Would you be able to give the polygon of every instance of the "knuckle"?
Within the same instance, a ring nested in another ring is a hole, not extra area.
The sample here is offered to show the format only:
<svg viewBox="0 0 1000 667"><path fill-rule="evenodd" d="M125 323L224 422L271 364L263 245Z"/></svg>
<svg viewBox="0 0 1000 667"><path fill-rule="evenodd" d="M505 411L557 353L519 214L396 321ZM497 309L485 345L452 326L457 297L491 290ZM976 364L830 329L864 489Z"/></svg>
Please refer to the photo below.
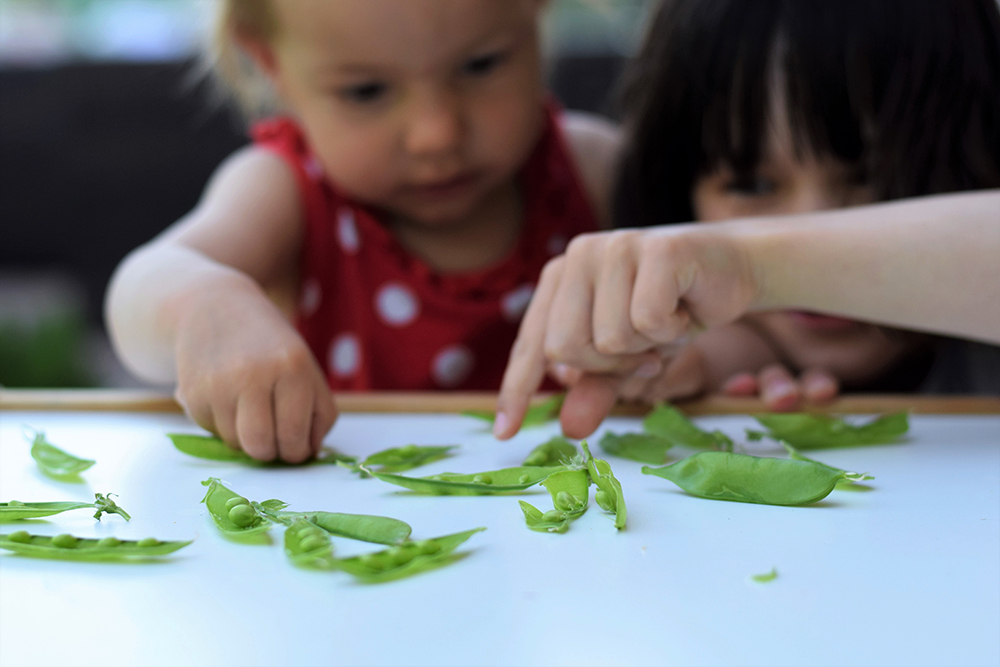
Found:
<svg viewBox="0 0 1000 667"><path fill-rule="evenodd" d="M595 334L594 345L595 350L599 353L606 356L612 356L625 353L629 350L629 342L627 334L619 328L614 330L602 331Z"/></svg>

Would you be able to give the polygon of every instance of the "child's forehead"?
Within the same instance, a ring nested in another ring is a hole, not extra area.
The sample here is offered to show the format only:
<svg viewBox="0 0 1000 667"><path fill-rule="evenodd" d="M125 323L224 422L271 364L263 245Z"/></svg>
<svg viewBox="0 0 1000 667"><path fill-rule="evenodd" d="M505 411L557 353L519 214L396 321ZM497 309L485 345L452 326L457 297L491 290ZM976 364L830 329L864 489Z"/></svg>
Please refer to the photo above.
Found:
<svg viewBox="0 0 1000 667"><path fill-rule="evenodd" d="M278 26L278 36L296 48L316 52L320 58L342 64L405 64L410 67L429 66L475 47L485 41L533 24L540 0L273 0Z"/></svg>

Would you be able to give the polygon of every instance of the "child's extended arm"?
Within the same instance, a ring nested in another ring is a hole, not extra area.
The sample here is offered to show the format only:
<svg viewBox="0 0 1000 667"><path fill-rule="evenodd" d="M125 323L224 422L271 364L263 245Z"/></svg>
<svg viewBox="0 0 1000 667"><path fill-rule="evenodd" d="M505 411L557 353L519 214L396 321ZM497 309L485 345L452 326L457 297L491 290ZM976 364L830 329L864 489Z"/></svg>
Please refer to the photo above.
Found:
<svg viewBox="0 0 1000 667"><path fill-rule="evenodd" d="M276 155L254 148L242 150L220 167L195 210L154 240L130 254L117 269L106 298L106 319L120 357L137 375L158 382L177 382L177 397L195 421L257 458L300 462L314 453L336 417L332 396L307 346L266 294L293 286L302 231L296 182L288 167Z"/></svg>
<svg viewBox="0 0 1000 667"><path fill-rule="evenodd" d="M580 435L572 415L583 413L593 386L638 369L652 375L662 363L654 349L683 335L692 323L711 327L732 321L751 309L806 309L904 327L1000 343L1000 190L936 196L804 215L590 234L573 240L565 255L548 264L513 349L499 399L496 426L497 437L511 437L519 427L530 396L539 384L547 361L563 363L595 373L589 382L575 384L562 414L565 432Z"/></svg>

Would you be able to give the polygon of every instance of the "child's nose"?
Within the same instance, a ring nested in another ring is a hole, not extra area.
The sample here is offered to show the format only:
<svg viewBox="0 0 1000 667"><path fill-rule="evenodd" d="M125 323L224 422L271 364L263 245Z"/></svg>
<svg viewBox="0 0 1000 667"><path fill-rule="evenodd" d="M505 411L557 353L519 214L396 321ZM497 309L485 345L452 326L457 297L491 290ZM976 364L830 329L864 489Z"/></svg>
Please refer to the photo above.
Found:
<svg viewBox="0 0 1000 667"><path fill-rule="evenodd" d="M436 93L422 96L414 101L406 132L406 147L409 153L417 157L432 156L455 151L461 141L463 126L459 102L455 95L447 93Z"/></svg>

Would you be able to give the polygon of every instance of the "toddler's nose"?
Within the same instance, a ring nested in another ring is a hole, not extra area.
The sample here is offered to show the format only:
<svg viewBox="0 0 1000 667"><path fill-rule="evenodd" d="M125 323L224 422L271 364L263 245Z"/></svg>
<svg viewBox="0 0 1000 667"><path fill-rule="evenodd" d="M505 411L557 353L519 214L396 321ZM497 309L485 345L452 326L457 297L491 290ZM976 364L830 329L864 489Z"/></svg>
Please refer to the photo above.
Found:
<svg viewBox="0 0 1000 667"><path fill-rule="evenodd" d="M417 157L432 157L456 151L461 141L463 126L458 101L454 95L443 93L422 96L413 103L406 133L406 147L409 153Z"/></svg>

